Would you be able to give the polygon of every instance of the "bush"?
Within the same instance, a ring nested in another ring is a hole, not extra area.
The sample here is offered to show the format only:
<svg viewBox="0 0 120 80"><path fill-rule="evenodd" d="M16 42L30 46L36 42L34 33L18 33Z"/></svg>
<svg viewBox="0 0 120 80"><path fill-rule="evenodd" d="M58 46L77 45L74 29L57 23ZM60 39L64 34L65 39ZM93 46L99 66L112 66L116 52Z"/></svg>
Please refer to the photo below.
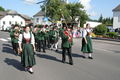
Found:
<svg viewBox="0 0 120 80"><path fill-rule="evenodd" d="M91 33L91 35L93 38L97 36L93 33Z"/></svg>
<svg viewBox="0 0 120 80"><path fill-rule="evenodd" d="M112 38L116 38L118 35L118 33L116 32L108 32L107 35Z"/></svg>
<svg viewBox="0 0 120 80"><path fill-rule="evenodd" d="M106 25L102 24L100 25L99 25L96 27L95 27L93 32L97 35L105 35L107 33L107 29Z"/></svg>

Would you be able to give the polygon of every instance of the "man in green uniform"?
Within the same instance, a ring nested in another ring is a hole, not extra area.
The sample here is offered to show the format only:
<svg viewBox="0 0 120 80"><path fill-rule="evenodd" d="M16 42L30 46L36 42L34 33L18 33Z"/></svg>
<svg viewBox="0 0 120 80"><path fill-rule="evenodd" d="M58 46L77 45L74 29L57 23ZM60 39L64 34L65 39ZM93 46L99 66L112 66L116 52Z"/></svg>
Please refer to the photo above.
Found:
<svg viewBox="0 0 120 80"><path fill-rule="evenodd" d="M57 29L57 26L54 26L52 29L52 31L51 29L49 34L50 36L51 48L50 49L52 50L54 46L55 48L55 50L58 51L58 43L59 37L59 33Z"/></svg>
<svg viewBox="0 0 120 80"><path fill-rule="evenodd" d="M68 30L66 26L62 36L62 62L65 63L66 57L65 58L66 52L67 51L69 59L69 64L72 65L73 65L73 63L71 51L72 46L73 42L72 38L72 34L69 28Z"/></svg>
<svg viewBox="0 0 120 80"><path fill-rule="evenodd" d="M39 28L37 33L38 41L38 51L41 52L41 47L43 50L43 52L47 52L45 50L45 40L44 42L45 38L45 31L43 29L43 25L39 25Z"/></svg>
<svg viewBox="0 0 120 80"><path fill-rule="evenodd" d="M45 28L45 46L48 48L50 48L50 44L49 35L49 30L50 32L49 27L47 24L44 28Z"/></svg>
<svg viewBox="0 0 120 80"><path fill-rule="evenodd" d="M37 52L38 50L38 37L37 32L38 34L38 25L35 25L35 26L33 30L33 34L35 38L35 45Z"/></svg>
<svg viewBox="0 0 120 80"><path fill-rule="evenodd" d="M16 54L18 54L18 46L19 48L18 44L18 40L20 31L19 30L19 26L17 25L15 25L14 28L10 33L11 41L13 49Z"/></svg>

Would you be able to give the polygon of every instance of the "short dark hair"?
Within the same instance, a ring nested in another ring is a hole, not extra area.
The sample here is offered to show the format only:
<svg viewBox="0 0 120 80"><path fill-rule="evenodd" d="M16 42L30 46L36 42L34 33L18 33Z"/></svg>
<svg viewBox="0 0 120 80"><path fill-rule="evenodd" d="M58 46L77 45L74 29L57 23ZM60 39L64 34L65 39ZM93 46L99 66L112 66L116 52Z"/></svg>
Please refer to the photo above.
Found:
<svg viewBox="0 0 120 80"><path fill-rule="evenodd" d="M86 26L86 27L91 24L87 23Z"/></svg>
<svg viewBox="0 0 120 80"><path fill-rule="evenodd" d="M30 27L31 26L27 25L23 28L25 28L29 27L30 29Z"/></svg>
<svg viewBox="0 0 120 80"><path fill-rule="evenodd" d="M19 27L18 23L17 25L16 23L14 26L15 29L15 27Z"/></svg>

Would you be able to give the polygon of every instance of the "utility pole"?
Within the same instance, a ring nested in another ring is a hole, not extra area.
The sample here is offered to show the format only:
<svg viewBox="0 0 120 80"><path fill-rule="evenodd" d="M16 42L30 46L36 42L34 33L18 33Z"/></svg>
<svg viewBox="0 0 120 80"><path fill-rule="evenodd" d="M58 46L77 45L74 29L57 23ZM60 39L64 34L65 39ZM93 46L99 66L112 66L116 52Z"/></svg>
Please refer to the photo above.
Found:
<svg viewBox="0 0 120 80"><path fill-rule="evenodd" d="M43 0L45 1L41 1L35 4L37 4L45 3L44 7L45 5L45 16L46 18L47 7L46 9L47 1L48 0Z"/></svg>

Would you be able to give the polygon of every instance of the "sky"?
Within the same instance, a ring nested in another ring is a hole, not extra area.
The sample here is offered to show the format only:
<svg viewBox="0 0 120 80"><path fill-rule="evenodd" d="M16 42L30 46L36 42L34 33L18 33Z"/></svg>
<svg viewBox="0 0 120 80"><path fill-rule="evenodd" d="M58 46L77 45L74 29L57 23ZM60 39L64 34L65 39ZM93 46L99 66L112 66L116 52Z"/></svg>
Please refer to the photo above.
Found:
<svg viewBox="0 0 120 80"><path fill-rule="evenodd" d="M82 5L83 3L84 7L84 8L87 12L87 13L91 19L98 19L100 16L102 14L104 18L108 17L112 17L113 15L113 14L112 10L120 4L120 0L70 0L68 1L72 3L80 1ZM0 0L0 6L1 6L6 9L9 9L16 10L18 13L25 14L31 17L37 13L39 10L40 12L40 5L34 3L41 1L44 1L42 0Z"/></svg>

